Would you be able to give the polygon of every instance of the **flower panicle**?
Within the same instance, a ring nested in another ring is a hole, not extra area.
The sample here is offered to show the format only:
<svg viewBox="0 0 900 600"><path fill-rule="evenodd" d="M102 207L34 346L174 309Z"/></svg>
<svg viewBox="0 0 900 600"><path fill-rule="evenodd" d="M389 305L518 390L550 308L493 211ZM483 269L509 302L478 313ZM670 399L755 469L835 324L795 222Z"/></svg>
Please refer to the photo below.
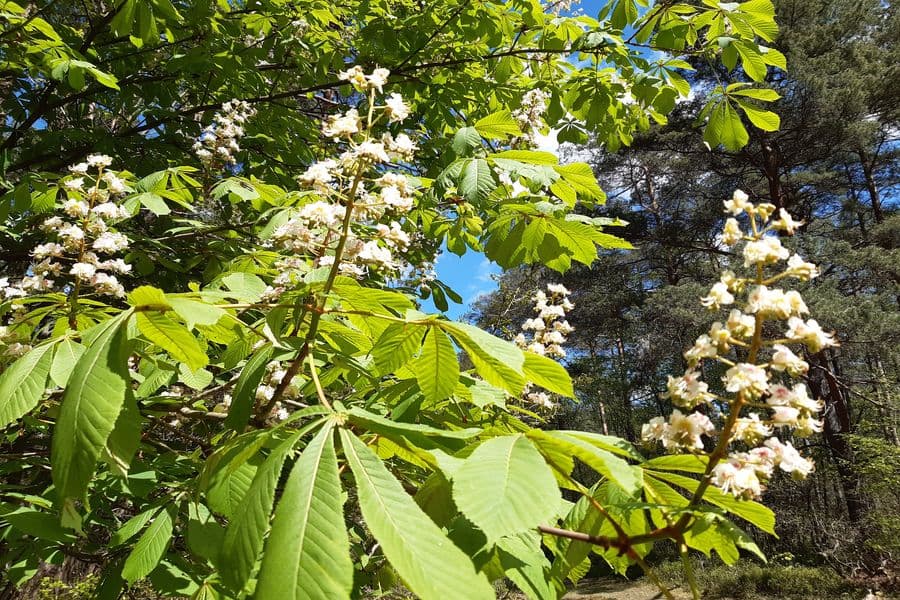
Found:
<svg viewBox="0 0 900 600"><path fill-rule="evenodd" d="M821 401L811 398L805 384L788 382L806 374L810 366L796 351L799 347L813 353L838 345L833 333L825 331L815 320L806 318L810 312L798 291L771 287L777 282L791 278L806 282L818 276L818 267L786 249L775 233L792 234L803 224L771 204L752 204L746 194L738 189L724 205L727 217L721 238L728 245L744 244L741 253L744 266L754 274L745 278L727 270L699 303L710 310L729 309L727 320L717 321L683 354L689 368L682 376L669 376L664 396L676 406L670 418L656 417L642 427L642 439L648 443L660 443L669 452L704 452L704 437L719 436L719 446L710 456L710 482L736 497L759 498L776 468L803 479L815 466L789 443L772 436L776 430L792 431L798 438L822 431ZM703 378L704 361L716 361L727 367L715 391ZM764 339L764 322L782 322L783 332L777 339ZM733 444L745 445L746 451L731 450ZM745 229L738 220L742 215L749 221ZM724 424L719 429L710 416Z"/></svg>
<svg viewBox="0 0 900 600"><path fill-rule="evenodd" d="M562 284L547 284L547 291L539 290L532 295L533 309L537 316L525 320L521 327L523 331L515 337L514 343L521 348L532 353L561 360L567 356L563 347L567 341L567 336L575 330L566 319L567 313L573 309L574 305L569 298L571 292ZM552 409L557 406L549 394L543 391L534 390L530 384L524 392L524 398L533 405L543 409ZM530 334L530 338L525 334Z"/></svg>

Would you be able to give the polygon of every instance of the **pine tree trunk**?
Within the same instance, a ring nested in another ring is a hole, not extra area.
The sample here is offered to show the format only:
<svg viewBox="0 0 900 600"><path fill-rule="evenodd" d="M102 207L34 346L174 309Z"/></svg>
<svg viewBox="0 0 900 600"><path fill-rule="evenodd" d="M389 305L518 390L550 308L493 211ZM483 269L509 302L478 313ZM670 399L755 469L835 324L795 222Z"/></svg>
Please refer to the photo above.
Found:
<svg viewBox="0 0 900 600"><path fill-rule="evenodd" d="M851 432L852 425L848 391L841 388L834 370L838 363L832 356L830 361L826 350L810 357L811 368L808 382L814 397L820 398L825 402L824 419L824 438L833 458L837 472L840 487L844 497L848 518L851 523L859 523L864 516L865 508L861 495L859 476L855 470L853 449L847 437Z"/></svg>

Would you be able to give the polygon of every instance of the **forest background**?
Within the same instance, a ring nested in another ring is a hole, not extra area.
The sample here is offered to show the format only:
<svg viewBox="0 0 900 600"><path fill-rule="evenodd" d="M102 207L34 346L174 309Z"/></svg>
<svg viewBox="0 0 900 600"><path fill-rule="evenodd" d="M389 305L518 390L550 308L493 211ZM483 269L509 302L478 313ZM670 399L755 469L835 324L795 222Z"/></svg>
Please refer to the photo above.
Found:
<svg viewBox="0 0 900 600"><path fill-rule="evenodd" d="M567 364L575 376L580 403L568 405L556 418L555 427L580 427L639 440L641 423L668 412L663 394L667 375L682 368L679 351L705 329L706 317L694 308L710 276L727 264L729 249L721 244L719 206L727 191L741 186L754 200L770 202L805 220L796 247L823 267L823 275L808 285L803 294L822 323L838 331L842 346L818 353L809 376L809 387L826 401L824 432L803 444L817 459L817 472L803 483L784 480L771 486L765 500L779 513L778 538L764 541L768 551L791 563L825 565L846 576L884 577L893 572L900 549L900 437L900 150L900 21L893 3L833 0L776 2L780 34L773 45L787 55L790 71L774 73L769 82L783 97L774 105L782 120L779 132L751 131L749 144L737 153L707 147L695 125L704 94L677 106L668 126L637 136L633 144L612 154L597 146L562 146L562 156L589 160L610 197L606 211L629 222L622 235L638 249L603 255L591 268L578 267L563 277L547 269L523 268L499 277L499 289L477 299L469 318L508 336L515 335L518 322L529 313L526 292L548 281L561 281L573 291L573 349ZM698 89L709 89L722 79L722 70L698 63Z"/></svg>

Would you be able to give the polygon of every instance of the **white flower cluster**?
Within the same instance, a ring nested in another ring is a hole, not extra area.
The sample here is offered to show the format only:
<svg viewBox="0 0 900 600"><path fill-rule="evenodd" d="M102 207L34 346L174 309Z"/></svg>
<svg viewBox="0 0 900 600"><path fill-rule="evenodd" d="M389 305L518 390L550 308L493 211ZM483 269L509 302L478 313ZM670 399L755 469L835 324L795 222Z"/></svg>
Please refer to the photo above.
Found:
<svg viewBox="0 0 900 600"><path fill-rule="evenodd" d="M550 95L539 88L535 88L527 92L523 95L520 107L511 113L514 118L515 118L523 132L523 137L528 144L534 145L544 126L543 116L547 109L547 105Z"/></svg>
<svg viewBox="0 0 900 600"><path fill-rule="evenodd" d="M518 334L514 341L520 347L536 354L559 358L565 358L566 354L562 346L566 341L566 336L573 331L572 327L565 319L566 313L575 307L568 298L570 292L562 284L548 284L547 289L548 293L538 290L531 299L535 302L534 310L539 315L535 318L527 319L521 326L523 330L532 332L532 338L530 342L523 333Z"/></svg>
<svg viewBox="0 0 900 600"><path fill-rule="evenodd" d="M565 319L567 312L573 309L574 305L569 299L570 291L561 284L548 284L546 293L540 290L533 295L534 311L538 313L538 317L526 319L521 327L526 332L531 332L531 341L526 337L525 333L519 333L514 340L517 346L533 353L560 359L565 358L566 353L562 346L567 342L566 336L575 329ZM542 391L532 391L530 384L524 392L526 400L542 408L551 409L556 406L548 394Z"/></svg>
<svg viewBox="0 0 900 600"><path fill-rule="evenodd" d="M418 147L404 132L393 136L388 132L377 138L371 136L373 125L381 116L394 123L407 117L410 111L398 94L390 94L382 106L375 103L376 94L381 92L390 73L385 69L378 69L368 75L358 65L339 75L361 91L367 91L373 110L367 112L373 120L364 119L356 108L332 117L323 125L323 135L340 141L347 149L335 159L321 160L311 165L298 178L300 183L314 192L307 197L312 200L298 209L289 220L275 229L272 238L277 245L293 254L313 258L318 267L334 265L336 246L344 238L339 273L360 279L374 272L393 276L408 266L402 256L410 247L411 236L404 228L404 215L413 208L416 187L406 175L385 169L385 164L395 160L410 160ZM280 263L279 274L265 296L269 299L276 298L298 281L305 267L303 259L286 259ZM343 232L349 217L351 226L344 237Z"/></svg>
<svg viewBox="0 0 900 600"><path fill-rule="evenodd" d="M713 454L712 483L735 496L758 497L776 468L802 478L813 470L812 462L802 457L792 445L770 436L776 428L793 428L794 435L805 436L822 431L822 422L817 418L823 403L811 398L804 383L786 385L779 377L801 377L810 366L790 348L791 344L803 345L813 354L836 344L833 334L825 332L815 320L803 320L809 311L799 292L770 287L777 282L790 277L806 281L819 275L816 266L789 252L772 232L777 231L791 233L801 225L781 209L777 219L770 218L777 212L771 204L754 205L739 189L725 204L726 210L735 216L746 214L750 224L749 231L744 232L736 218L727 219L722 238L729 246L745 240L743 251L744 264L756 273L752 278L742 278L727 270L700 303L713 311L737 303L740 295L747 295L742 308L732 308L725 322L715 322L684 355L689 369L680 377L669 377L665 397L679 408L690 410L702 405L712 415L718 403L727 404L732 415ZM642 438L648 442L661 442L668 451L703 452L703 437L717 433L714 424L706 414L696 412L686 415L676 408L668 420L658 416L642 427ZM714 360L728 367L722 381L726 395L714 394L702 379L703 360ZM780 339L768 340L763 337L763 323L768 320L786 322L788 327ZM745 444L750 450L719 456L734 442ZM766 269L773 266L780 270L767 277ZM760 409L765 412L750 412L742 416L744 409Z"/></svg>
<svg viewBox="0 0 900 600"><path fill-rule="evenodd" d="M236 154L241 150L238 141L244 134L244 123L257 112L247 102L235 99L224 103L220 111L215 114L213 123L204 128L201 134L196 140L192 148L196 155L206 167L217 168L222 165L232 165L236 163Z"/></svg>
<svg viewBox="0 0 900 600"><path fill-rule="evenodd" d="M127 185L116 173L104 170L113 162L110 157L103 155L89 155L86 161L69 167L71 174L60 183L67 197L61 208L61 213L45 219L40 227L51 239L34 247L31 253L33 261L28 270L28 274L17 283L11 284L8 278L0 278L0 299L11 299L73 286L80 290L89 287L99 294L123 297L125 292L116 275L129 274L131 266L113 255L127 249L130 240L123 234L110 230L110 225L130 217L130 213L115 201L117 196L127 191ZM92 179L92 184L86 185L86 178Z"/></svg>

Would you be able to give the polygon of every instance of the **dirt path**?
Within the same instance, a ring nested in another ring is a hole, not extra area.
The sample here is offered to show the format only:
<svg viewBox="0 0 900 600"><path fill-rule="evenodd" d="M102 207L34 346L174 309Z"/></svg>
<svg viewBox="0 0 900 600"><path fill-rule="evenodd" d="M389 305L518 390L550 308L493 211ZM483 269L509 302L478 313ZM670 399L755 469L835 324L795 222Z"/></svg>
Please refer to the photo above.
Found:
<svg viewBox="0 0 900 600"><path fill-rule="evenodd" d="M591 581L585 581L575 590L571 591L564 596L564 600L655 600L663 597L661 593L654 585L641 582L606 580L595 580ZM671 591L676 600L685 600L690 598L690 594L680 589L676 589Z"/></svg>

